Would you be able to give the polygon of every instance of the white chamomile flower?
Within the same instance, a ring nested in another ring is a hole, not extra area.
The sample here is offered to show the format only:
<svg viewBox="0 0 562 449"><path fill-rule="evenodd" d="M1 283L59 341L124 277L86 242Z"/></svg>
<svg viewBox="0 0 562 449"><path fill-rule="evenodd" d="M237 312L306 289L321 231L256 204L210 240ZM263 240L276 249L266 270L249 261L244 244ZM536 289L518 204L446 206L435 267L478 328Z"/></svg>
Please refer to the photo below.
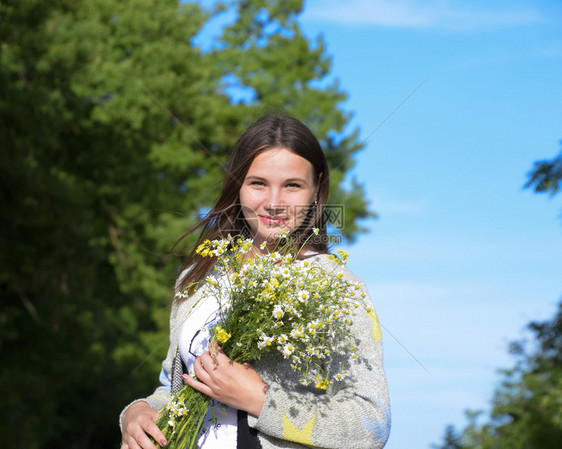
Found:
<svg viewBox="0 0 562 449"><path fill-rule="evenodd" d="M309 331L314 331L319 327L321 327L321 323L319 320L315 320L307 324L307 329L308 327Z"/></svg>
<svg viewBox="0 0 562 449"><path fill-rule="evenodd" d="M309 292L305 290L300 290L297 294L297 299L301 302L307 301L310 296Z"/></svg>
<svg viewBox="0 0 562 449"><path fill-rule="evenodd" d="M301 325L302 326L298 326L293 329L292 330L290 334L292 337L297 338L305 339L305 330L303 326Z"/></svg>
<svg viewBox="0 0 562 449"><path fill-rule="evenodd" d="M258 348L261 349L272 346L274 342L274 337L272 337L268 336L261 332L260 341L258 341Z"/></svg>
<svg viewBox="0 0 562 449"><path fill-rule="evenodd" d="M308 345L307 350L308 355L317 355L318 353L317 349L313 347L309 346Z"/></svg>
<svg viewBox="0 0 562 449"><path fill-rule="evenodd" d="M284 314L284 311L282 307L278 305L277 304L274 308L273 313L273 317L279 320L279 319L283 318Z"/></svg>
<svg viewBox="0 0 562 449"><path fill-rule="evenodd" d="M288 358L292 355L295 350L295 348L292 344L288 343L283 348L283 350L284 358Z"/></svg>

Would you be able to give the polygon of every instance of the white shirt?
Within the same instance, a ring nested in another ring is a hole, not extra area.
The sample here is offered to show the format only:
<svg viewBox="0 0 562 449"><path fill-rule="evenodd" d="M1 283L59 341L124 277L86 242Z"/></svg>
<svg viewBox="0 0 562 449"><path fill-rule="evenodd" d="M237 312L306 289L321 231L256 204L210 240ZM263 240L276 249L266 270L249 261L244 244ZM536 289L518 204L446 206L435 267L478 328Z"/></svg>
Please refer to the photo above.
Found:
<svg viewBox="0 0 562 449"><path fill-rule="evenodd" d="M218 319L219 302L214 295L210 294L203 297L185 320L180 331L179 340L179 348L180 354L188 370L189 375L195 376L194 367L195 358L208 350L211 328L217 325ZM199 432L197 442L198 446L205 449L237 449L237 410L211 399L211 405L214 405L216 424L211 419L211 410L209 409ZM220 283L222 279L217 279Z"/></svg>

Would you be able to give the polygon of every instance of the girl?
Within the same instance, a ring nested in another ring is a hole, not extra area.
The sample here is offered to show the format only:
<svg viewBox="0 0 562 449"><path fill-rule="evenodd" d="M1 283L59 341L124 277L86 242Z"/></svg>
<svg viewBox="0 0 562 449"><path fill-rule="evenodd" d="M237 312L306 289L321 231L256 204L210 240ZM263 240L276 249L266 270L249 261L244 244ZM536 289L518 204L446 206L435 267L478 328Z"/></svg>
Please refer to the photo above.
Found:
<svg viewBox="0 0 562 449"><path fill-rule="evenodd" d="M184 382L213 399L215 422L209 412L196 440L201 449L301 448L313 446L327 448L382 448L389 437L390 415L386 381L382 363L382 347L380 329L375 312L363 310L354 320L352 332L359 342L353 357L347 357L348 373L343 380L331 382L327 390L302 385L281 356L264 357L254 365L233 363L220 349L209 342L209 329L216 325L217 302L190 285L210 275L214 262L213 258L200 258L192 251L185 263L176 287L176 297L172 306L170 325L170 346L160 374L161 384L152 395L129 404L121 414L122 449L156 449L148 434L165 447L167 442L155 423L159 411ZM326 228L322 219L329 192L329 174L326 160L318 141L306 126L294 118L268 114L250 126L236 143L226 171L221 193L214 207L198 226L202 231L195 248L204 240L239 234L253 239L253 255L273 249L279 241L280 231L290 232L300 258L326 268L334 268L328 256ZM360 284L362 292L367 293L365 285L343 266L340 270L345 280ZM180 294L186 287L189 295Z"/></svg>

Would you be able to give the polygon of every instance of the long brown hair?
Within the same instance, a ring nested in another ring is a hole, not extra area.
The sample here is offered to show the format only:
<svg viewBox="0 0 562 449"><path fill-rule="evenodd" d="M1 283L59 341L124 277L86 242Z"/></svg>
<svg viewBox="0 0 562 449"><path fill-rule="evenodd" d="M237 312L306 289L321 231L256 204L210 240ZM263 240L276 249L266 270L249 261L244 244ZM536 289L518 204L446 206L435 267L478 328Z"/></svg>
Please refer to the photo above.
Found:
<svg viewBox="0 0 562 449"><path fill-rule="evenodd" d="M256 156L270 148L284 148L308 160L312 165L315 184L317 188L316 201L310 206L306 217L299 229L291 231L291 236L297 249L305 243L319 253L328 253L325 219L323 217L329 193L329 172L327 162L319 142L311 131L300 121L292 117L276 114L268 114L259 119L244 132L235 145L224 175L221 192L214 206L197 225L185 233L178 242L196 230L202 228L197 243L187 257L182 267L182 272L189 268L188 272L180 281L180 290L187 288L190 294L195 288L194 283L200 281L208 274L215 262L214 258L201 258L194 251L203 241L239 234L252 238L249 227L244 218L239 199L239 191L250 167ZM314 227L318 229L317 236L313 231Z"/></svg>

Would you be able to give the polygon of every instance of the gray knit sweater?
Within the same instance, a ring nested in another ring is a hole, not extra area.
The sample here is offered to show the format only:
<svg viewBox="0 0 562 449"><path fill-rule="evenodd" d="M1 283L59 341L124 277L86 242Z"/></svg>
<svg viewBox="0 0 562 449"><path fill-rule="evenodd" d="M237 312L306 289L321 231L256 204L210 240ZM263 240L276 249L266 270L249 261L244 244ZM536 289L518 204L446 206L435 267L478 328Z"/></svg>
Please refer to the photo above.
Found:
<svg viewBox="0 0 562 449"><path fill-rule="evenodd" d="M253 366L268 387L262 412L259 417L248 415L248 426L257 430L262 449L269 449L316 447L339 449L361 449L382 448L387 440L390 429L390 413L387 386L383 366L381 332L375 311L371 307L370 311L364 310L353 319L352 331L359 341L356 351L357 358L346 358L348 373L342 381L336 381L330 375L331 367L326 367L330 384L327 390L320 390L312 386L304 386L298 382L298 374L290 369L290 364L280 355L265 356ZM193 305L198 302L202 290L198 290L186 300L172 306L170 324L170 344L167 356L162 365L164 378L170 379L176 387L181 380L181 365L176 358L179 333L182 324ZM170 400L172 388L168 382L166 386L159 386L153 394L140 400L148 402L153 409L159 410ZM346 267L336 267L350 283L358 283L365 294L367 304L371 305L365 284L353 275ZM331 271L335 266L327 255L317 255L307 260Z"/></svg>

